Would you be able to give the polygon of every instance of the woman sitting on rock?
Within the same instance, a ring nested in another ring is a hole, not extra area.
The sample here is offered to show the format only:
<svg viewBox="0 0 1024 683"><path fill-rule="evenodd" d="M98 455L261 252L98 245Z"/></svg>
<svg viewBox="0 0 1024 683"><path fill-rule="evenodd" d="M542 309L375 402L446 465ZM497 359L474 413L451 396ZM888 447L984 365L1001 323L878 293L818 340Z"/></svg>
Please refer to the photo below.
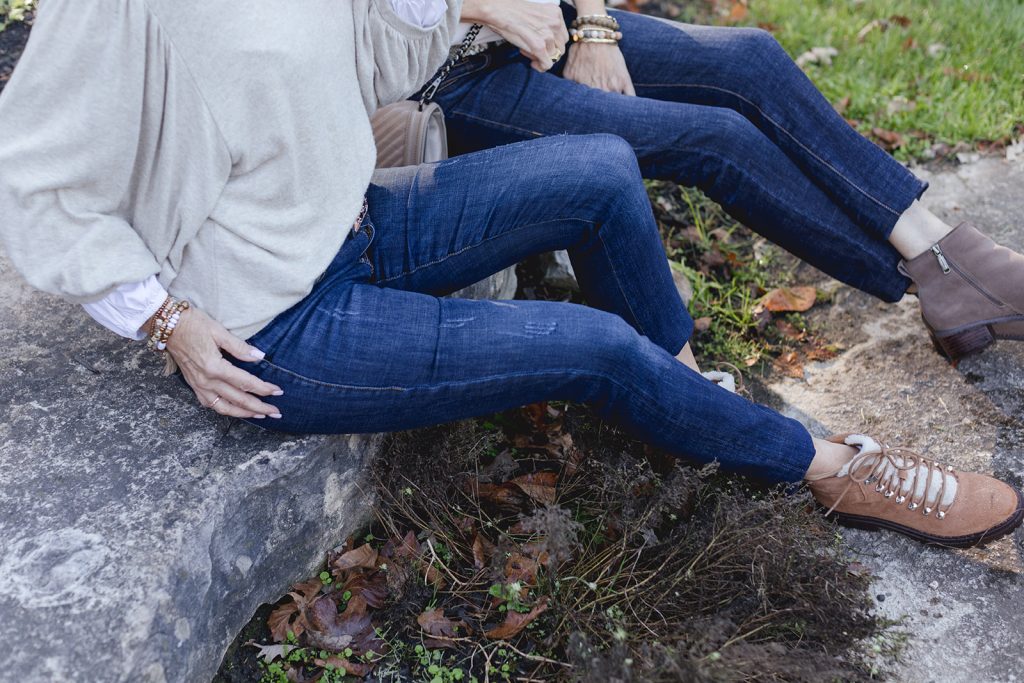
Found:
<svg viewBox="0 0 1024 683"><path fill-rule="evenodd" d="M279 4L258 0L240 11L231 4L174 0L49 0L41 5L29 46L0 100L0 236L16 268L36 287L84 304L97 319L174 360L201 403L214 411L287 432L348 433L409 429L552 399L586 402L646 441L684 456L781 483L807 480L817 500L851 523L890 528L929 542L966 546L1006 534L1020 523L1024 508L1017 490L986 475L964 473L858 434L816 441L802 425L719 387L688 366L692 321L675 291L632 146L612 135L560 136L468 154L442 163L373 174L375 154L367 112L408 95L445 59L461 10L461 0L450 0L444 15L425 25L397 12L392 0L307 0L282 12ZM844 273L895 298L881 264L882 239L826 227L853 221L767 140L736 166L707 153L708 176L733 187L730 206L754 208L790 202L787 230L807 245L825 237L824 252L849 248ZM536 253L567 248L589 306L537 301L478 301L438 298ZM910 201L922 188L852 137L836 153L850 155L830 183L855 175L883 193L887 205L846 198L881 227L886 206ZM951 280L963 277L958 252L948 255ZM721 110L725 124L739 130L745 119Z"/></svg>
<svg viewBox="0 0 1024 683"><path fill-rule="evenodd" d="M913 285L920 299L925 326L952 359L980 350L997 338L1024 340L1024 257L1001 248L970 225L949 226L918 202L928 185L848 125L767 31L686 25L626 12L606 11L604 0L576 0L574 8L557 0L465 0L463 19L485 25L470 51L438 85L434 98L446 112L451 147L456 154L554 134L611 133L626 139L637 154L642 176L700 188L736 219L835 278L889 302L898 301ZM446 0L392 0L397 7L429 21L446 10ZM470 27L465 22L453 40L460 40ZM576 35L563 57L570 29Z"/></svg>

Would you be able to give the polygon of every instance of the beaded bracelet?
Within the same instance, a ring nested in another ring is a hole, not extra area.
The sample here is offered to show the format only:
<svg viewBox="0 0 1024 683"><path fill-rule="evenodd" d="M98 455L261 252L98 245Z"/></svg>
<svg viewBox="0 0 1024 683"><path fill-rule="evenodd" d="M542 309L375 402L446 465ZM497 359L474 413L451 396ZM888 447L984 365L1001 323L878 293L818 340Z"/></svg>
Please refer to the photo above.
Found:
<svg viewBox="0 0 1024 683"><path fill-rule="evenodd" d="M181 313L190 308L190 303L185 300L178 300L168 296L155 315L152 330L146 347L157 353L162 353L166 351L167 345L180 319Z"/></svg>
<svg viewBox="0 0 1024 683"><path fill-rule="evenodd" d="M619 43L624 35L620 32L604 28L582 27L570 30L570 35L573 41L577 43Z"/></svg>
<svg viewBox="0 0 1024 683"><path fill-rule="evenodd" d="M621 27L618 21L613 17L609 15L587 15L577 17L571 24L571 28L579 28L583 26L589 26L605 28L615 31L619 31Z"/></svg>

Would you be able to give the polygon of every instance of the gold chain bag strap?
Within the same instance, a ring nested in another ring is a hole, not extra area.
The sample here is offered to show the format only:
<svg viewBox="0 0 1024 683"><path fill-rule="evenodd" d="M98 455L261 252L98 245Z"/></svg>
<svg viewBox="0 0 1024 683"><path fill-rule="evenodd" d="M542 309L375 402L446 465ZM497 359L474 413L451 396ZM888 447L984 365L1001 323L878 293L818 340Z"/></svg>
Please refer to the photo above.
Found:
<svg viewBox="0 0 1024 683"><path fill-rule="evenodd" d="M419 101L405 100L381 108L370 118L377 149L377 168L385 168L418 165L446 159L448 155L446 129L443 109L431 100L453 67L469 52L483 26L475 23L458 49L446 62L434 79L424 90Z"/></svg>

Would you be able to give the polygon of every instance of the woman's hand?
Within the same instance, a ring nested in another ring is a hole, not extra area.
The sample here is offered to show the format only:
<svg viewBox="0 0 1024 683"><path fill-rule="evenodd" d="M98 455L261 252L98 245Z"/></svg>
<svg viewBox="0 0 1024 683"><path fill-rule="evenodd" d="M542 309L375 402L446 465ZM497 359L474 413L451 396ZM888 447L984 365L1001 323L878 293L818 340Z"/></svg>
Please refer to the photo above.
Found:
<svg viewBox="0 0 1024 683"><path fill-rule="evenodd" d="M621 51L617 45L598 43L578 43L571 46L563 77L573 81L609 92L635 96L633 83Z"/></svg>
<svg viewBox="0 0 1024 683"><path fill-rule="evenodd" d="M280 388L234 366L221 355L223 350L242 362L252 362L262 359L264 354L233 335L203 312L193 307L182 312L177 326L166 347L202 405L222 415L244 418L281 418L279 410L272 405L262 402L258 397L283 395Z"/></svg>
<svg viewBox="0 0 1024 683"><path fill-rule="evenodd" d="M564 54L569 37L560 7L556 4L536 3L525 0L465 0L461 17L463 21L488 25L509 42L519 48L523 55L530 59L533 68L541 72L547 72Z"/></svg>

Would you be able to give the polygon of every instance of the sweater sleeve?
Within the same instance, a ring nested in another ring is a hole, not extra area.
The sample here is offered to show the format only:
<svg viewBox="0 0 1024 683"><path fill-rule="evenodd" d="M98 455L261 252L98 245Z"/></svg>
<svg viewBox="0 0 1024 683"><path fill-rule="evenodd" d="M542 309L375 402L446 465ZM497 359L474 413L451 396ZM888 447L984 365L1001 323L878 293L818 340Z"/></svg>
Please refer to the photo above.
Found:
<svg viewBox="0 0 1024 683"><path fill-rule="evenodd" d="M158 273L170 280L187 242L204 222L230 174L230 154L203 100L168 38L142 0L45 0L40 7L29 43L0 101L0 223L0 240L15 267L32 286L80 303L96 301L123 284L142 281Z"/></svg>
<svg viewBox="0 0 1024 683"><path fill-rule="evenodd" d="M397 14L390 0L352 0L355 31L356 65L362 96L368 112L372 114L377 108L403 99L417 91L444 62L450 49L450 39L459 22L462 0L447 0L447 12L435 26L423 28L411 25Z"/></svg>

